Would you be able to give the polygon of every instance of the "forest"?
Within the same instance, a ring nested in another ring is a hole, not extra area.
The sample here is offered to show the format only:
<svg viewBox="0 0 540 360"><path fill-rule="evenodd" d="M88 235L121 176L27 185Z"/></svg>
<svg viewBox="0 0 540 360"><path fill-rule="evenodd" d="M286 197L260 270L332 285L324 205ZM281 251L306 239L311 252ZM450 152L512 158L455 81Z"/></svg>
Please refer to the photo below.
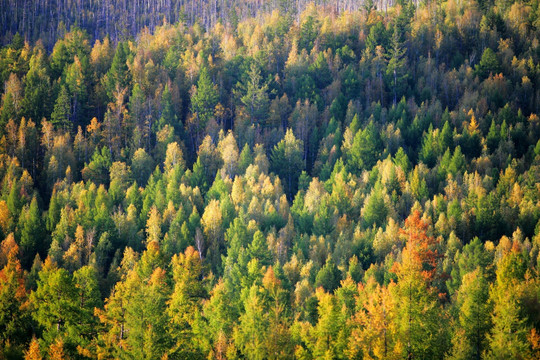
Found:
<svg viewBox="0 0 540 360"><path fill-rule="evenodd" d="M0 1L0 21L4 45L0 49L0 273L0 359L254 359L540 359L540 114L540 2L536 0L458 0L339 3L199 1L108 1ZM218 6L206 13L199 6ZM111 29L97 23L111 20Z"/></svg>

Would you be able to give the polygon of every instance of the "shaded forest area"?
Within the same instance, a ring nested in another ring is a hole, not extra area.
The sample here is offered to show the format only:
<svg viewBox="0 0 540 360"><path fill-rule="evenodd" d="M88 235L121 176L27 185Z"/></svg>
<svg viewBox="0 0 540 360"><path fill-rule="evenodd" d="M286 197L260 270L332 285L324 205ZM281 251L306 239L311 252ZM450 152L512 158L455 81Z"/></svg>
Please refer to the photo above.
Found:
<svg viewBox="0 0 540 360"><path fill-rule="evenodd" d="M298 17L311 2L325 7L326 11L339 12L346 10L358 10L360 3L350 0L337 0L333 1L321 0L316 1L300 0L191 0L91 0L0 0L0 40L0 44L5 45L18 32L24 35L25 40L32 42L41 39L49 50L58 39L62 37L73 27L84 29L94 39L101 39L108 35L114 42L136 37L144 28L152 32L156 27L168 23L184 22L190 26L196 22L206 29L213 28L218 22L237 26L238 22L255 16L260 13L266 13L276 10L281 11L282 15ZM380 8L387 7L390 3L380 0L376 3Z"/></svg>
<svg viewBox="0 0 540 360"><path fill-rule="evenodd" d="M176 20L177 7L168 22L149 31L149 18L125 12L127 27L115 19L116 27L136 37L101 34L84 24L85 10L66 17L75 26L58 34L50 52L45 41L28 42L57 23L48 18L30 21L0 49L1 112L0 117L0 359L530 359L540 358L540 127L539 2L449 0L419 4L402 1L382 11L369 2L352 11L334 11L311 4L296 15L278 10L223 23ZM84 6L101 11L101 1L87 1ZM3 2L1 20L12 19L7 10ZM35 1L35 6L53 5Z"/></svg>

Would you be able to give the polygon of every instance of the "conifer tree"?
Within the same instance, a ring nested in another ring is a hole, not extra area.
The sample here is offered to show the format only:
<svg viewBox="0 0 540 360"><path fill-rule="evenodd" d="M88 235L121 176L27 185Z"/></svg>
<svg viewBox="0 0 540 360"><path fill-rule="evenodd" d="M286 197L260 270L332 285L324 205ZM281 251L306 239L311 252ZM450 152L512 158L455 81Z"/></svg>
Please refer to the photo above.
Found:
<svg viewBox="0 0 540 360"><path fill-rule="evenodd" d="M496 359L513 358L528 358L530 355L530 349L527 337L529 330L527 319L522 315L520 304L520 285L518 282L524 278L525 270L523 255L514 247L510 252L506 253L499 261L497 271L497 278L494 285L491 289L490 298L493 302L493 327L491 333L488 337L489 345L488 357Z"/></svg>
<svg viewBox="0 0 540 360"><path fill-rule="evenodd" d="M379 158L382 150L382 143L379 132L371 120L364 130L360 131L354 136L354 140L348 157L349 161L350 170L355 173L358 173L362 170L371 170L371 169Z"/></svg>
<svg viewBox="0 0 540 360"><path fill-rule="evenodd" d="M406 49L401 42L401 36L399 28L396 21L392 38L391 48L389 52L389 59L386 70L386 75L391 85L393 96L393 104L396 105L399 98L404 95L407 85L407 80L409 75L407 71L407 66Z"/></svg>
<svg viewBox="0 0 540 360"><path fill-rule="evenodd" d="M406 247L402 250L402 263L395 263L398 281L394 291L395 302L397 306L396 313L398 333L398 338L402 345L403 357L410 358L437 358L442 356L448 348L448 343L443 324L446 320L439 302L437 289L433 287L433 282L436 278L439 258L435 244L435 239L429 235L428 223L420 217L420 211L414 211L407 219L402 233L407 242Z"/></svg>
<svg viewBox="0 0 540 360"><path fill-rule="evenodd" d="M29 336L30 315L27 308L27 294L24 284L23 271L17 257L19 252L18 246L15 243L7 255L7 262L0 273L0 356L9 356L8 351L12 348L25 344Z"/></svg>
<svg viewBox="0 0 540 360"><path fill-rule="evenodd" d="M37 289L30 294L30 300L34 309L32 315L39 325L44 328L43 337L47 344L52 344L58 336L64 336L68 330L68 328L77 322L78 307L75 303L75 298L76 294L72 279L68 272L65 269L59 268L48 257L40 271Z"/></svg>
<svg viewBox="0 0 540 360"><path fill-rule="evenodd" d="M208 122L214 115L215 108L219 101L217 87L213 84L206 67L202 67L200 71L198 83L191 91L191 111L194 118L190 125L190 131L192 135L194 143L194 148L197 148L202 138L202 132L205 129Z"/></svg>
<svg viewBox="0 0 540 360"><path fill-rule="evenodd" d="M247 73L246 81L237 85L238 90L236 90L241 102L244 106L252 124L263 124L268 116L269 106L268 90L269 86L262 80L260 70L254 62Z"/></svg>
<svg viewBox="0 0 540 360"><path fill-rule="evenodd" d="M33 337L30 343L28 350L25 351L24 355L24 359L27 360L42 360L43 358L41 354L40 348L38 340L34 337Z"/></svg>
<svg viewBox="0 0 540 360"><path fill-rule="evenodd" d="M44 116L48 116L50 112L51 104L49 97L50 91L50 78L47 72L47 59L45 49L41 47L35 48L29 64L29 70L24 79L25 88L23 104L24 112L25 116L36 121L41 120Z"/></svg>
<svg viewBox="0 0 540 360"><path fill-rule="evenodd" d="M44 246L43 226L39 209L36 197L34 196L26 213L22 215L19 221L21 229L20 240L22 256L21 259L22 264L25 268L29 268L37 252L43 254L46 249Z"/></svg>
<svg viewBox="0 0 540 360"><path fill-rule="evenodd" d="M127 42L119 42L110 68L104 78L104 84L106 88L107 94L111 100L113 100L115 91L119 90L126 89L130 86L130 74L127 62L129 53L129 48Z"/></svg>
<svg viewBox="0 0 540 360"><path fill-rule="evenodd" d="M181 254L175 255L172 260L174 288L171 298L168 304L168 309L174 336L174 344L172 352L176 356L195 358L202 358L200 344L197 343L203 339L197 339L198 324L202 319L202 307L203 301L207 296L206 290L204 284L204 267L202 263L200 255L194 248L190 246Z"/></svg>
<svg viewBox="0 0 540 360"><path fill-rule="evenodd" d="M302 156L303 142L297 139L291 129L288 129L284 138L273 149L271 157L272 169L282 180L284 185L286 194L291 198L296 193L297 181L301 173L305 166Z"/></svg>
<svg viewBox="0 0 540 360"><path fill-rule="evenodd" d="M70 97L66 86L62 85L54 106L54 109L51 115L51 123L58 129L69 130L71 127L71 120L70 122L71 112Z"/></svg>
<svg viewBox="0 0 540 360"><path fill-rule="evenodd" d="M491 314L492 306L489 296L488 284L485 275L480 267L464 276L462 285L459 290L458 295L457 304L459 311L458 325L452 341L453 342L452 355L452 359L481 359L487 347L487 336L491 328Z"/></svg>

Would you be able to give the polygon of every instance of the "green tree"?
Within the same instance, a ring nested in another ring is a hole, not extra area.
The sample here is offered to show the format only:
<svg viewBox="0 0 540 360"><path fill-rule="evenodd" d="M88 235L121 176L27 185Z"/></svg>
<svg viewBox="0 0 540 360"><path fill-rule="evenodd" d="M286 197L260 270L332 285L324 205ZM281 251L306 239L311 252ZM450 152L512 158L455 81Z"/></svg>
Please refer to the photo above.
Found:
<svg viewBox="0 0 540 360"><path fill-rule="evenodd" d="M286 193L291 199L296 192L298 179L305 166L302 155L303 149L303 144L301 140L297 140L291 129L288 129L283 139L276 145L275 145L271 155L272 170L282 179Z"/></svg>
<svg viewBox="0 0 540 360"><path fill-rule="evenodd" d="M491 328L491 314L492 306L489 296L488 282L481 268L479 268L463 276L463 283L459 290L456 303L459 313L456 331L453 338L452 359L481 359L484 352L487 348L487 336Z"/></svg>
<svg viewBox="0 0 540 360"><path fill-rule="evenodd" d="M70 120L71 114L71 110L70 97L66 86L62 85L54 106L54 109L51 115L51 123L57 128L65 130L70 130L72 125Z"/></svg>
<svg viewBox="0 0 540 360"><path fill-rule="evenodd" d="M482 80L487 78L491 74L498 74L501 70L499 62L495 53L492 49L488 47L484 51L481 58L479 63L475 66L475 74L481 78Z"/></svg>
<svg viewBox="0 0 540 360"><path fill-rule="evenodd" d="M90 162L86 164L81 173L82 176L85 181L91 181L96 184L108 184L109 178L109 169L112 164L111 154L109 148L105 147L101 147L101 152L97 147L94 153Z"/></svg>
<svg viewBox="0 0 540 360"><path fill-rule="evenodd" d="M495 283L491 290L490 298L493 303L494 309L492 321L493 321L493 327L491 333L488 337L489 345L488 357L494 359L525 359L530 357L530 349L527 337L530 330L527 321L527 317L523 313L520 304L520 281L524 281L525 267L523 256L517 249L512 249L511 251L503 255L503 259L499 260L497 272L497 278Z"/></svg>
<svg viewBox="0 0 540 360"><path fill-rule="evenodd" d="M246 75L246 79L244 83L239 83L235 92L244 106L252 124L264 124L269 112L269 102L268 91L269 85L265 82L262 79L259 67L254 63L252 63L250 68Z"/></svg>
<svg viewBox="0 0 540 360"><path fill-rule="evenodd" d="M256 231L253 236L253 239L251 243L248 247L248 252L252 260L253 259L257 259L261 265L270 265L272 262L272 255L269 250L267 244L264 234L260 231Z"/></svg>
<svg viewBox="0 0 540 360"><path fill-rule="evenodd" d="M134 358L159 360L166 354L171 345L170 335L167 330L168 329L170 320L168 316L166 303L169 296L169 289L167 285L165 271L158 267L146 277L133 270L126 281L139 283L135 286L135 291L126 306L126 312L125 316L126 326L129 332L126 342L126 355Z"/></svg>
<svg viewBox="0 0 540 360"><path fill-rule="evenodd" d="M168 84L163 91L161 101L161 115L158 124L159 129L161 129L166 125L172 126L179 131L179 125L178 120L173 107L171 94Z"/></svg>
<svg viewBox="0 0 540 360"><path fill-rule="evenodd" d="M207 71L206 67L202 67L200 71L198 82L196 87L194 86L191 91L191 107L190 107L193 118L190 124L190 128L195 148L197 148L202 137L202 133L205 129L208 122L214 115L215 108L218 103L219 99L216 85L214 85Z"/></svg>
<svg viewBox="0 0 540 360"><path fill-rule="evenodd" d="M25 88L23 104L24 114L35 121L38 121L49 114L50 112L51 103L49 98L50 90L50 78L47 72L47 59L45 49L41 47L36 47L29 63L29 70L24 79Z"/></svg>
<svg viewBox="0 0 540 360"><path fill-rule="evenodd" d="M316 292L318 320L315 326L308 328L307 334L304 334L303 338L314 359L333 359L342 357L347 344L348 331L345 325L345 317L341 310L342 310L337 298L333 295L324 291L321 287Z"/></svg>
<svg viewBox="0 0 540 360"><path fill-rule="evenodd" d="M400 38L400 33L396 24L392 40L391 49L389 52L389 59L386 70L387 81L392 89L393 97L393 104L396 105L398 99L405 95L407 87L407 82L409 75L407 64L406 49L403 45Z"/></svg>
<svg viewBox="0 0 540 360"><path fill-rule="evenodd" d="M375 164L380 157L383 146L379 132L376 128L374 122L371 120L364 130L358 131L354 138L352 146L348 157L350 170L355 173L359 173L363 170L370 170Z"/></svg>
<svg viewBox="0 0 540 360"><path fill-rule="evenodd" d="M321 268L317 274L315 281L315 287L321 287L327 292L331 293L338 288L341 280L341 274L339 270L333 260L329 257L326 261L325 265Z"/></svg>
<svg viewBox="0 0 540 360"><path fill-rule="evenodd" d="M244 303L245 312L240 317L240 322L234 333L235 342L243 355L247 358L257 360L267 359L269 355L266 350L265 343L268 336L268 320L265 315L267 310L262 296L260 287L256 285L252 285Z"/></svg>
<svg viewBox="0 0 540 360"><path fill-rule="evenodd" d="M104 84L108 95L111 100L114 100L114 94L119 90L127 89L130 85L131 80L130 78L131 74L128 67L129 46L127 42L119 42L110 68L104 78Z"/></svg>
<svg viewBox="0 0 540 360"><path fill-rule="evenodd" d="M208 296L205 286L204 274L205 270L200 255L194 248L190 246L181 254L175 255L172 260L172 267L174 287L168 306L168 312L171 319L173 331L174 345L170 353L183 358L204 358L200 346L200 339L197 339L198 327L198 323L201 321L203 300Z"/></svg>
<svg viewBox="0 0 540 360"><path fill-rule="evenodd" d="M45 250L43 235L43 226L41 216L36 197L34 196L27 210L19 219L21 252L22 252L21 260L23 267L28 269L33 261L36 253L44 254Z"/></svg>
<svg viewBox="0 0 540 360"><path fill-rule="evenodd" d="M87 90L88 86L85 75L88 65L88 61L85 57L81 59L77 56L75 56L73 63L66 68L66 77L65 79L70 97L71 121L77 124L82 120L80 116L84 114L87 102Z"/></svg>
<svg viewBox="0 0 540 360"><path fill-rule="evenodd" d="M387 216L389 211L385 203L383 188L382 182L377 182L371 192L369 196L366 200L366 202L362 212L363 217L366 225L370 226L373 225L379 226L383 225L386 221Z"/></svg>
<svg viewBox="0 0 540 360"><path fill-rule="evenodd" d="M34 309L32 316L36 321L44 330L43 337L47 344L51 344L58 336L63 336L68 333L71 326L77 324L79 312L78 305L76 301L76 290L71 276L65 269L59 268L48 257L40 271L37 289L30 294L30 300Z"/></svg>
<svg viewBox="0 0 540 360"><path fill-rule="evenodd" d="M75 290L74 299L74 303L78 311L76 320L71 329L70 332L77 344L83 347L87 346L94 338L97 334L98 326L98 320L94 313L94 309L102 307L101 296L98 280L98 274L94 267L88 266L84 266L73 272L73 283Z"/></svg>

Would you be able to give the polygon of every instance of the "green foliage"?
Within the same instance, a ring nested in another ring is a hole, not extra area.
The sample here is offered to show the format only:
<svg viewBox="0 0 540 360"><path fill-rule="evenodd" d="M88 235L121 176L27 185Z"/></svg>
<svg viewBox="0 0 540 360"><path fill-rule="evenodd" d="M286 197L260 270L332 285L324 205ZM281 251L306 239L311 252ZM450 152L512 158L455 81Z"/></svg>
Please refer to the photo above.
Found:
<svg viewBox="0 0 540 360"><path fill-rule="evenodd" d="M490 75L495 75L499 73L501 69L499 62L494 51L490 48L486 48L482 54L480 61L475 68L475 73L482 79L486 78Z"/></svg>
<svg viewBox="0 0 540 360"><path fill-rule="evenodd" d="M380 10L370 1L331 8L286 0L256 4L238 0L202 7L193 1L180 9L178 0L109 6L102 0L55 6L45 0L21 7L3 7L0 22L9 45L0 48L0 270L0 358L191 359L492 359L540 358L539 280L540 218L539 183L540 128L538 95L537 6L533 3L470 2L427 4L399 1ZM42 12L62 21L45 26ZM252 15L278 7L280 12Z"/></svg>
<svg viewBox="0 0 540 360"><path fill-rule="evenodd" d="M218 96L217 87L213 84L206 67L202 67L199 74L199 77L196 88L193 89L191 93L191 111L194 115L196 119L194 126L197 139L201 139L201 134L204 130L208 122L214 115L214 111L219 99Z"/></svg>
<svg viewBox="0 0 540 360"><path fill-rule="evenodd" d="M285 191L290 198L296 193L297 181L305 165L302 156L303 142L296 138L292 130L288 129L284 138L273 149L271 157L273 171L282 178L284 182Z"/></svg>
<svg viewBox="0 0 540 360"><path fill-rule="evenodd" d="M82 171L82 176L85 181L91 181L97 184L107 184L109 180L109 169L112 164L110 151L107 147L102 147L100 152L97 147L94 153L90 162L86 165Z"/></svg>
<svg viewBox="0 0 540 360"><path fill-rule="evenodd" d="M66 130L71 128L70 115L71 117L71 106L68 91L66 86L62 85L54 106L54 109L51 115L51 121L53 125L57 128Z"/></svg>
<svg viewBox="0 0 540 360"><path fill-rule="evenodd" d="M117 46L116 51L109 70L103 79L107 94L111 100L114 100L116 92L126 89L130 86L131 78L127 62L129 54L129 47L127 42L119 42Z"/></svg>
<svg viewBox="0 0 540 360"><path fill-rule="evenodd" d="M359 173L363 170L371 170L371 169L379 158L381 154L383 147L379 132L376 128L374 122L371 120L364 130L358 131L354 137L354 139L349 156L350 160L349 162L350 172Z"/></svg>
<svg viewBox="0 0 540 360"><path fill-rule="evenodd" d="M269 103L268 91L269 85L262 80L260 69L253 62L250 68L246 75L246 81L238 84L236 92L248 115L252 124L263 124L268 115Z"/></svg>
<svg viewBox="0 0 540 360"><path fill-rule="evenodd" d="M25 268L29 268L35 257L38 252L42 254L46 251L43 236L43 226L41 216L36 197L34 196L25 214L22 214L19 219L20 237L21 252L22 252L21 260L22 264Z"/></svg>
<svg viewBox="0 0 540 360"><path fill-rule="evenodd" d="M341 274L340 272L330 257L326 261L325 265L321 268L317 274L315 281L315 286L319 287L320 285L326 292L332 292L339 287L339 285L341 278Z"/></svg>
<svg viewBox="0 0 540 360"><path fill-rule="evenodd" d="M464 359L481 358L487 348L487 335L491 328L491 315L492 305L489 298L489 293L488 282L480 266L474 271L467 273L463 279L463 283L458 294L457 305L459 308L459 322L453 340L452 359Z"/></svg>

